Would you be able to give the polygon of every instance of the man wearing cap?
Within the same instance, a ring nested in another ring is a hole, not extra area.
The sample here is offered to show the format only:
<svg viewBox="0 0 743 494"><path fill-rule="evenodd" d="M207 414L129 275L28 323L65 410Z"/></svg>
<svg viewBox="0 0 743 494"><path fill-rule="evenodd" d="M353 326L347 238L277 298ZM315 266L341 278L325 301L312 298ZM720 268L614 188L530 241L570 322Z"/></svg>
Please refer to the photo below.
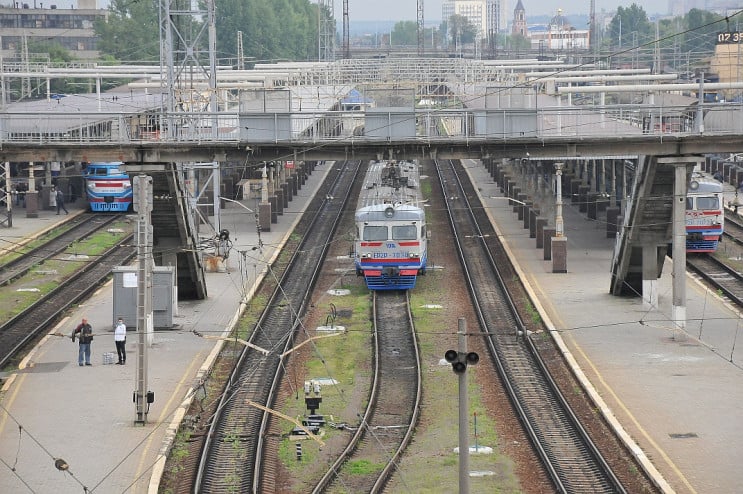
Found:
<svg viewBox="0 0 743 494"><path fill-rule="evenodd" d="M79 366L91 366L90 358L91 352L91 343L93 340L93 333L92 326L88 323L87 319L83 317L80 324L73 330L71 337L74 343L76 337L79 333L79 351L78 362Z"/></svg>

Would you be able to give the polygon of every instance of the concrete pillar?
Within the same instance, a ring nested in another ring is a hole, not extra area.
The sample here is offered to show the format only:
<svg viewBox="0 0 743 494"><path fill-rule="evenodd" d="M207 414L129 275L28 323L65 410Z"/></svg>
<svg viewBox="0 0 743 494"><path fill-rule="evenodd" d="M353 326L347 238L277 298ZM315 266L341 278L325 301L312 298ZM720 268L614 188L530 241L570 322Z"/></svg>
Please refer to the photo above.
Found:
<svg viewBox="0 0 743 494"><path fill-rule="evenodd" d="M524 193L518 193L516 196L516 200L519 202L515 202L513 212L517 213L519 221L523 219L523 208L524 204L527 200L528 196Z"/></svg>
<svg viewBox="0 0 743 494"><path fill-rule="evenodd" d="M606 238L616 238L617 234L619 230L619 217L620 209L615 207L606 209L606 214L607 219L606 224Z"/></svg>
<svg viewBox="0 0 743 494"><path fill-rule="evenodd" d="M642 288L643 308L646 310L657 308L658 304L658 259L657 246L653 244L642 246Z"/></svg>
<svg viewBox="0 0 743 494"><path fill-rule="evenodd" d="M552 260L552 249L551 244L556 232L555 228L551 227L549 228L545 227L543 230L543 260Z"/></svg>
<svg viewBox="0 0 743 494"><path fill-rule="evenodd" d="M536 240L536 249L543 249L544 245L544 240L543 236L545 227L547 226L548 222L546 218L537 218L535 224L536 222L536 232L535 236Z"/></svg>
<svg viewBox="0 0 743 494"><path fill-rule="evenodd" d="M595 193L589 193L586 197L586 210L588 219L597 220L597 205L598 195Z"/></svg>
<svg viewBox="0 0 743 494"><path fill-rule="evenodd" d="M567 273L567 237L553 237L551 240L551 249L553 266L552 271L554 273Z"/></svg>
<svg viewBox="0 0 743 494"><path fill-rule="evenodd" d="M271 203L269 202L263 202L258 205L259 217L259 225L262 232L271 232L271 227L272 220Z"/></svg>
<svg viewBox="0 0 743 494"><path fill-rule="evenodd" d="M270 221L273 225L274 224L278 222L277 206L277 198L274 194L274 196L269 197L269 203L271 208L270 211L271 212Z"/></svg>
<svg viewBox="0 0 743 494"><path fill-rule="evenodd" d="M589 186L581 185L579 188L578 198L579 204L579 211L582 213L586 213L588 208L588 195L590 188Z"/></svg>
<svg viewBox="0 0 743 494"><path fill-rule="evenodd" d="M540 214L540 210L532 208L529 212L529 223L528 225L530 238L536 238L536 226L537 218Z"/></svg>
<svg viewBox="0 0 743 494"><path fill-rule="evenodd" d="M580 199L580 193L579 195L581 184L581 179L570 179L570 185L569 189L571 202L573 204L579 203Z"/></svg>
<svg viewBox="0 0 743 494"><path fill-rule="evenodd" d="M280 187L277 190L277 197L280 190L281 194L281 200L280 204L282 205L284 209L289 207L289 195L290 197L289 187L287 183L282 183Z"/></svg>
<svg viewBox="0 0 743 494"><path fill-rule="evenodd" d="M277 215L283 215L283 209L289 206L287 205L285 199L285 189L283 184L282 187L276 190L276 211Z"/></svg>
<svg viewBox="0 0 743 494"><path fill-rule="evenodd" d="M526 200L525 201L526 197L524 197L523 204L519 205L520 206L517 211L518 215L517 216L519 221L522 221L524 225L524 228L528 228L528 211L532 206L532 202Z"/></svg>

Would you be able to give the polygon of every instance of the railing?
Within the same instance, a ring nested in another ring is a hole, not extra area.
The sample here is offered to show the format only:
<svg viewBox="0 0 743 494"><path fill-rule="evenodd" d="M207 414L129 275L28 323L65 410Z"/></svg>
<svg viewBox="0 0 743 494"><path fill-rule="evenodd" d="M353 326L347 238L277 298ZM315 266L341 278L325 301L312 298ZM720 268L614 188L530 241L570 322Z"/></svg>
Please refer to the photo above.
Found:
<svg viewBox="0 0 743 494"><path fill-rule="evenodd" d="M582 107L554 107L518 109L375 109L364 112L348 112L336 111L281 113L153 113L142 110L138 113L24 113L8 112L0 113L0 144L89 144L101 143L126 145L147 142L174 143L232 142L264 144L271 143L322 143L343 140L353 142L374 142L464 140L472 139L505 140L520 138L532 138L546 140L570 136L618 139L622 137L642 135L697 135L707 133L719 135L743 135L743 103L718 103L687 107L653 107L637 105L625 105ZM451 134L444 138L436 134L434 122L441 119Z"/></svg>

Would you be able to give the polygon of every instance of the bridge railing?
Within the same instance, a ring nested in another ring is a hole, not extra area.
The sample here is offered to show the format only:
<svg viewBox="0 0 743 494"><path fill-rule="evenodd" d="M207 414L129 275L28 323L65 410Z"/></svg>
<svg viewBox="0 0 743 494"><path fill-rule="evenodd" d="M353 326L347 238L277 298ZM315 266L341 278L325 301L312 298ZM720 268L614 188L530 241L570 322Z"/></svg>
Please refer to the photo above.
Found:
<svg viewBox="0 0 743 494"><path fill-rule="evenodd" d="M574 136L582 136L614 138L642 134L697 134L705 132L743 135L743 103L717 103L683 107L662 107L642 105L616 105L581 107L555 107L512 109L440 109L376 108L361 112L326 111L283 113L167 113L147 111L136 113L20 113L0 112L0 144L118 143L124 145L143 142L234 142L264 144L271 143L336 142L340 140L369 141L441 140L446 139L465 140L470 138L504 140L515 138L545 139ZM437 129L438 124L446 125L448 136L443 139Z"/></svg>

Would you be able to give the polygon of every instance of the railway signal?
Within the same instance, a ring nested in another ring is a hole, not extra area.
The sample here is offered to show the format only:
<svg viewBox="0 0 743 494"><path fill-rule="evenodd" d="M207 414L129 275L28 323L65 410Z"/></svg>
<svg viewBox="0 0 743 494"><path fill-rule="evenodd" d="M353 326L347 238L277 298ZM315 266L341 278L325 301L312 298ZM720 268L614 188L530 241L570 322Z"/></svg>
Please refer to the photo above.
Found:
<svg viewBox="0 0 743 494"><path fill-rule="evenodd" d="M445 352L445 360L452 365L452 369L455 374L462 374L465 372L468 365L476 365L479 361L479 355L474 352L460 352L451 349Z"/></svg>

